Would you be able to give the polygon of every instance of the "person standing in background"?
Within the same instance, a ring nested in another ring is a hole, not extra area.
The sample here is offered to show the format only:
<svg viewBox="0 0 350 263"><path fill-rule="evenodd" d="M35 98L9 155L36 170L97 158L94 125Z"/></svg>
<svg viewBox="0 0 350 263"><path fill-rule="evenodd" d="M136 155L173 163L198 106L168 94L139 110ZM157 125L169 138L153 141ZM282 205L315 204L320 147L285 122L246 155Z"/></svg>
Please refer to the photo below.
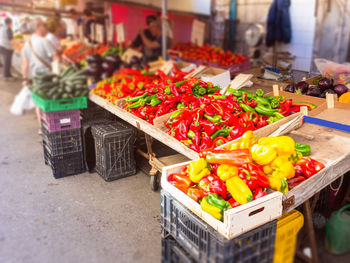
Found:
<svg viewBox="0 0 350 263"><path fill-rule="evenodd" d="M89 41L90 42L92 41L92 37L91 26L95 21L95 18L92 13L89 9L85 9L87 10L84 10L84 19L83 17L84 23L84 37L86 37Z"/></svg>
<svg viewBox="0 0 350 263"><path fill-rule="evenodd" d="M3 60L3 76L4 80L12 80L13 78L11 74L11 70L12 60L13 49L11 41L13 38L12 26L12 22L11 18L6 18L5 20L5 24L0 27L0 52L2 56Z"/></svg>
<svg viewBox="0 0 350 263"><path fill-rule="evenodd" d="M79 26L82 24L83 20L78 14L75 9L70 9L70 20L72 21L72 25L67 27L67 34L72 36L74 40L75 39L79 39L80 38L79 31Z"/></svg>
<svg viewBox="0 0 350 263"><path fill-rule="evenodd" d="M24 80L23 82L23 86L27 86L29 83L29 77L33 77L37 72L51 72L51 64L53 60L60 60L55 49L52 45L49 40L44 37L47 35L47 28L44 22L40 18L35 20L35 24L34 25L35 31L25 44L22 50L22 75Z"/></svg>
<svg viewBox="0 0 350 263"><path fill-rule="evenodd" d="M49 40L52 45L55 49L58 55L60 55L62 51L62 48L59 37L63 30L62 25L57 17L51 17L47 19L46 24L48 32L46 36L46 39Z"/></svg>
<svg viewBox="0 0 350 263"><path fill-rule="evenodd" d="M20 31L22 34L31 33L30 22L30 21L29 17L25 17L23 22L20 28Z"/></svg>
<svg viewBox="0 0 350 263"><path fill-rule="evenodd" d="M156 40L156 39L152 34L149 28L150 24L153 22L157 21L157 17L153 15L150 15L146 17L146 22L147 28L143 30L145 37L152 41ZM141 37L140 32L133 41L130 47L142 52L144 48L144 44Z"/></svg>

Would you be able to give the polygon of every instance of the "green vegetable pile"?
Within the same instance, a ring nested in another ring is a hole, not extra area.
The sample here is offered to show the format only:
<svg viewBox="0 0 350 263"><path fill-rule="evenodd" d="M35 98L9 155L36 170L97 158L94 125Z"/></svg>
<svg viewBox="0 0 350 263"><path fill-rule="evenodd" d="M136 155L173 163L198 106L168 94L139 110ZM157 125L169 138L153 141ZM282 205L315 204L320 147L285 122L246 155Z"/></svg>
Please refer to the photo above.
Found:
<svg viewBox="0 0 350 263"><path fill-rule="evenodd" d="M81 70L77 71L73 66L69 66L59 75L51 73L40 73L36 75L33 79L33 83L30 87L30 90L39 96L45 99L49 99L53 100L60 99L65 99L78 97L87 96L89 92L87 85L87 80L85 70Z"/></svg>

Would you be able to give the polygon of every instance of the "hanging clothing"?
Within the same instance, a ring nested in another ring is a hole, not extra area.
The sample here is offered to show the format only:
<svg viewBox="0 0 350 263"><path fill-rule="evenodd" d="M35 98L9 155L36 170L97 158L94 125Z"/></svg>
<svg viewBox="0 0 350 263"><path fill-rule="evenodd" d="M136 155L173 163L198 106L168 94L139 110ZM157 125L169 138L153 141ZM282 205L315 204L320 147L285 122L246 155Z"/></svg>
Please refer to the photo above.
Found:
<svg viewBox="0 0 350 263"><path fill-rule="evenodd" d="M273 46L275 42L279 42L290 43L292 37L292 33L289 9L291 3L290 0L274 0L270 7L268 15L267 23L266 46Z"/></svg>

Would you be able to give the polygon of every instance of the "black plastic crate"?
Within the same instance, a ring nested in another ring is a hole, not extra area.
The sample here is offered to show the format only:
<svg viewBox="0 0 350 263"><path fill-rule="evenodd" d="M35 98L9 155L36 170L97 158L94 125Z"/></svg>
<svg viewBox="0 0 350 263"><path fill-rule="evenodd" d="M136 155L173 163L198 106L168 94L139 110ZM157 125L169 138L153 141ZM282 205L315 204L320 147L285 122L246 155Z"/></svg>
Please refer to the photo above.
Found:
<svg viewBox="0 0 350 263"><path fill-rule="evenodd" d="M115 116L108 111L96 104L90 101L88 101L88 106L86 109L82 109L80 114L84 122L87 121L92 121L101 119L110 120L115 120L116 118Z"/></svg>
<svg viewBox="0 0 350 263"><path fill-rule="evenodd" d="M83 149L84 159L85 165L87 170L91 173L95 172L96 161L95 142L91 130L94 125L112 123L112 121L104 119L97 119L95 120L87 121L82 124L82 139Z"/></svg>
<svg viewBox="0 0 350 263"><path fill-rule="evenodd" d="M60 155L51 156L48 150L44 145L45 162L52 168L54 178L58 179L59 178L65 177L78 174L85 172L85 167L83 157L83 153L82 151L71 153Z"/></svg>
<svg viewBox="0 0 350 263"><path fill-rule="evenodd" d="M46 125L43 121L42 124L42 130L43 144L47 145L49 151L51 155L60 155L64 154L77 152L82 151L82 141L81 130L80 128L55 132L48 132Z"/></svg>
<svg viewBox="0 0 350 263"><path fill-rule="evenodd" d="M110 181L133 175L136 173L136 169L134 157L134 149L135 131L128 125L121 122L113 122L115 123L95 125L92 128L92 133L95 141L96 161L96 170L105 181Z"/></svg>
<svg viewBox="0 0 350 263"><path fill-rule="evenodd" d="M166 238L162 238L162 257L161 262L164 263L194 263L195 261L171 236L167 236Z"/></svg>
<svg viewBox="0 0 350 263"><path fill-rule="evenodd" d="M257 263L272 262L273 258L277 220L272 221L239 236L233 239L229 240L222 236L215 230L173 198L166 192L161 190L161 223L163 231L163 235L169 234L190 254L192 258L199 262L255 262Z"/></svg>

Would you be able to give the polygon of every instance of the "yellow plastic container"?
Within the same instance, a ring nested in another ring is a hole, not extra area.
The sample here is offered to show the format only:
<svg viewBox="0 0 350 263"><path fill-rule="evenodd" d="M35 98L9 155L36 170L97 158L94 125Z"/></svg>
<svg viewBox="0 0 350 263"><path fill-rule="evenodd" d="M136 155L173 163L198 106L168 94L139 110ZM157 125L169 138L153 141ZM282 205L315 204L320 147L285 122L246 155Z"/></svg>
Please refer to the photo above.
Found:
<svg viewBox="0 0 350 263"><path fill-rule="evenodd" d="M273 263L293 263L294 261L295 250L296 248L297 235L299 231L302 227L304 223L304 218L301 212L296 210L292 210L292 211L282 215L278 220L277 225L277 229L276 234L274 256Z"/></svg>

